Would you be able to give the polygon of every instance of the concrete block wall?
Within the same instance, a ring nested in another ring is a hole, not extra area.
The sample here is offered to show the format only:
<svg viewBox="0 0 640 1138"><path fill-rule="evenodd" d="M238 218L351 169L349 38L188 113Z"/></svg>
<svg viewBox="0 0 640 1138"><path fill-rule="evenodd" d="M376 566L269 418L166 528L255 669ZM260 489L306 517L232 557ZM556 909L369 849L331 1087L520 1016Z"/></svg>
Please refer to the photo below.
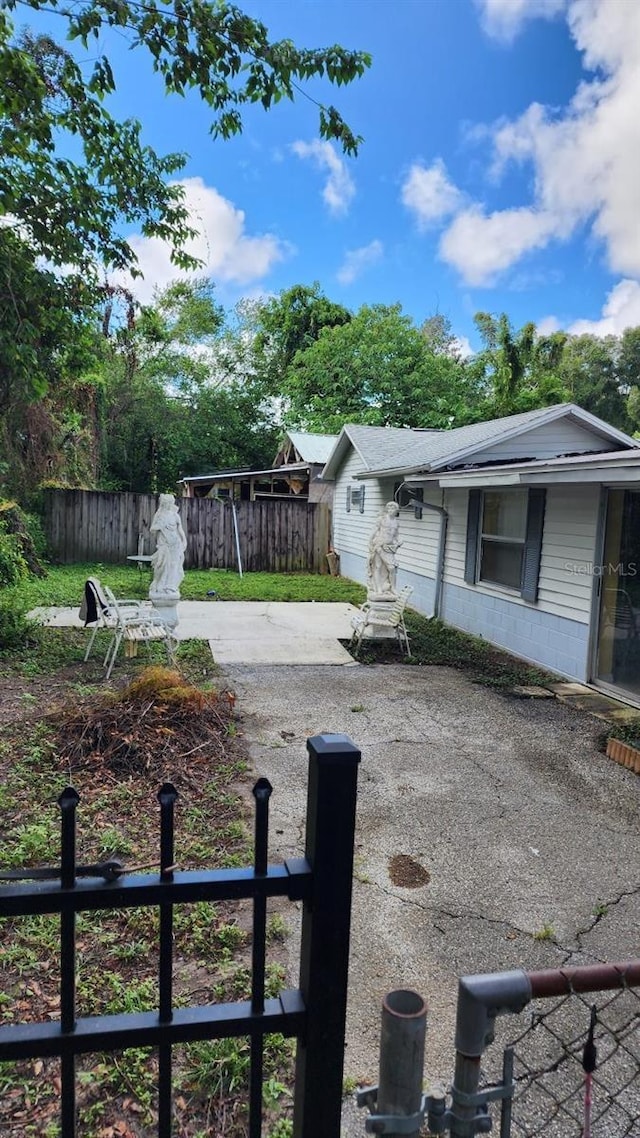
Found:
<svg viewBox="0 0 640 1138"><path fill-rule="evenodd" d="M478 589L465 588L444 582L442 594L441 618L450 625L476 636L525 660L577 681L586 682L589 676L589 632L588 625L545 612L532 605L511 602L506 598L489 595ZM435 580L402 569L398 571L397 586L412 585L413 591L408 606L429 617L433 615L435 596ZM367 571L366 557L342 552L340 570L342 575L366 585Z"/></svg>
<svg viewBox="0 0 640 1138"><path fill-rule="evenodd" d="M507 599L487 595L479 590L461 587L446 583L443 588L441 617L449 624L477 636L522 658L575 680L586 682L589 674L589 632L588 625L542 611L532 605L513 604Z"/></svg>

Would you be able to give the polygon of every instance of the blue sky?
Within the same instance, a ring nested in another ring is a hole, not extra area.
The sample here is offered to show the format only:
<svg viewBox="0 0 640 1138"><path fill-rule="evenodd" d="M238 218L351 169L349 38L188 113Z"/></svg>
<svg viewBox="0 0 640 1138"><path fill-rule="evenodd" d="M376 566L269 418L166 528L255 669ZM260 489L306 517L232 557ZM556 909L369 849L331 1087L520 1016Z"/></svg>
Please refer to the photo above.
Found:
<svg viewBox="0 0 640 1138"><path fill-rule="evenodd" d="M516 325L534 319L542 330L617 332L640 321L640 4L630 0L253 0L239 5L268 25L272 35L315 47L336 42L372 52L372 70L347 89L314 82L306 88L312 97L338 106L354 131L365 137L358 159L344 159L337 145L318 142L316 108L302 96L267 113L258 107L248 109L243 136L228 142L210 140L208 110L193 96L169 99L140 53L127 52L125 42L111 33L101 43L113 62L118 88L112 111L141 119L145 140L161 152L180 150L189 155L181 177L202 233L196 246L226 308L242 296L273 293L297 283L319 282L329 297L355 309L364 303L399 303L418 322L437 311L449 317L457 336L477 346L472 314L479 310L506 311ZM134 239L146 280L137 290L145 301L174 274L161 243ZM42 17L50 29L62 34L55 17Z"/></svg>

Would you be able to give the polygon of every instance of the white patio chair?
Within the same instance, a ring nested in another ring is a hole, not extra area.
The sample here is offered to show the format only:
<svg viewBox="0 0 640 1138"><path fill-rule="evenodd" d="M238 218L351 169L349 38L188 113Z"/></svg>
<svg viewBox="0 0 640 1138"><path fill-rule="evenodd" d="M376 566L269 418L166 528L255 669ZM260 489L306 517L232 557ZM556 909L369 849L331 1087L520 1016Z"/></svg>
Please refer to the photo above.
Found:
<svg viewBox="0 0 640 1138"><path fill-rule="evenodd" d="M353 631L350 646L356 654L367 629L368 631L367 639L388 638L390 630L394 631L402 652L410 655L409 639L404 620L404 612L409 598L413 590L411 586L404 586L393 602L383 601L366 601L351 621ZM375 630L380 630L377 638Z"/></svg>
<svg viewBox="0 0 640 1138"><path fill-rule="evenodd" d="M174 637L148 601L130 598L117 599L110 588L102 585L97 578L89 578L85 585L85 600L80 613L85 620L85 625L94 624L84 660L89 658L98 629L103 628L110 630L113 635L108 645L103 664L107 669L106 678L110 677L118 650L123 639L128 642L163 641L171 664L175 662Z"/></svg>

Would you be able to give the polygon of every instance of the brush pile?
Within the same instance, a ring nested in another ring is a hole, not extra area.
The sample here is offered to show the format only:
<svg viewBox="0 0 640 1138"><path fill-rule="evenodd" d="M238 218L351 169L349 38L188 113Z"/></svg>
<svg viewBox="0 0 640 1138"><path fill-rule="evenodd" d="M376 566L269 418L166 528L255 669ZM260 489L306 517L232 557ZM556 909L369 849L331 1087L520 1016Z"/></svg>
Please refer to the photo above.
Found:
<svg viewBox="0 0 640 1138"><path fill-rule="evenodd" d="M169 770L173 778L200 765L214 766L228 756L232 739L236 734L234 718L234 695L230 692L203 692L185 680L178 671L158 666L148 668L121 691L96 701L95 697L79 703L71 714L56 715L56 748L61 766L72 772L103 769L121 777L144 775L155 780L162 779Z"/></svg>

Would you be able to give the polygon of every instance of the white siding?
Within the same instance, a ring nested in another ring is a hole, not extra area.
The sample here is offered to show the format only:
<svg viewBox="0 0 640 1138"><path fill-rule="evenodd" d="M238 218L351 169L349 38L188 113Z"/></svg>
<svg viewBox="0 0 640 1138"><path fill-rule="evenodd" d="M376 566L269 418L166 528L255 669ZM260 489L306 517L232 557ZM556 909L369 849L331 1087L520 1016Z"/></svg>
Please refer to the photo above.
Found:
<svg viewBox="0 0 640 1138"><path fill-rule="evenodd" d="M594 583L593 569L599 508L599 486L595 484L554 486L547 489L538 603L542 610L589 624Z"/></svg>
<svg viewBox="0 0 640 1138"><path fill-rule="evenodd" d="M599 486L593 484L571 486L551 485L547 491L537 609L586 624L590 621L592 591L594 580L592 569L595 548L599 498ZM467 585L464 579L468 490L448 490L444 502L449 515L444 581L475 591L479 590L489 596L497 596L528 608L529 604L510 591L486 584Z"/></svg>
<svg viewBox="0 0 640 1138"><path fill-rule="evenodd" d="M437 554L440 529L440 515L437 511L426 509L426 503L443 506L443 496L441 491L428 491L424 489L424 506L421 520L416 518L413 507L402 508L400 515L400 536L402 544L396 555L399 568L430 578L435 579ZM392 497L393 486L388 487Z"/></svg>
<svg viewBox="0 0 640 1138"><path fill-rule="evenodd" d="M444 580L453 584L464 585L464 576L466 541L468 492L462 489L446 490L444 506L448 514L448 524L444 576Z"/></svg>
<svg viewBox="0 0 640 1138"><path fill-rule="evenodd" d="M612 440L608 440L585 427L566 419L562 419L533 429L500 444L487 447L474 453L473 461L479 461L484 464L493 461L552 458L567 454L589 451L595 452L619 449L620 444Z"/></svg>
<svg viewBox="0 0 640 1138"><path fill-rule="evenodd" d="M336 479L333 506L333 545L339 554L347 553L367 557L368 543L377 518L381 512L385 501L379 483L375 480L366 480L356 481L356 475L364 471L365 467L357 452L352 449L346 461L342 466ZM360 513L359 504L353 504L349 513L346 508L346 494L349 487L357 488L364 487L365 496L364 512Z"/></svg>
<svg viewBox="0 0 640 1138"><path fill-rule="evenodd" d="M356 451L352 450L349 457L342 467L335 485L333 508L333 542L337 552L367 557L369 539L386 502L393 500L394 481L363 480L355 481L355 476L365 468ZM398 568L434 579L440 527L440 514L424 507L422 519L416 519L412 506L400 511L400 539L402 543L397 553ZM364 513L360 514L358 505L352 505L350 513L346 509L347 487L365 487ZM444 503L441 491L424 489L424 501L440 506Z"/></svg>

